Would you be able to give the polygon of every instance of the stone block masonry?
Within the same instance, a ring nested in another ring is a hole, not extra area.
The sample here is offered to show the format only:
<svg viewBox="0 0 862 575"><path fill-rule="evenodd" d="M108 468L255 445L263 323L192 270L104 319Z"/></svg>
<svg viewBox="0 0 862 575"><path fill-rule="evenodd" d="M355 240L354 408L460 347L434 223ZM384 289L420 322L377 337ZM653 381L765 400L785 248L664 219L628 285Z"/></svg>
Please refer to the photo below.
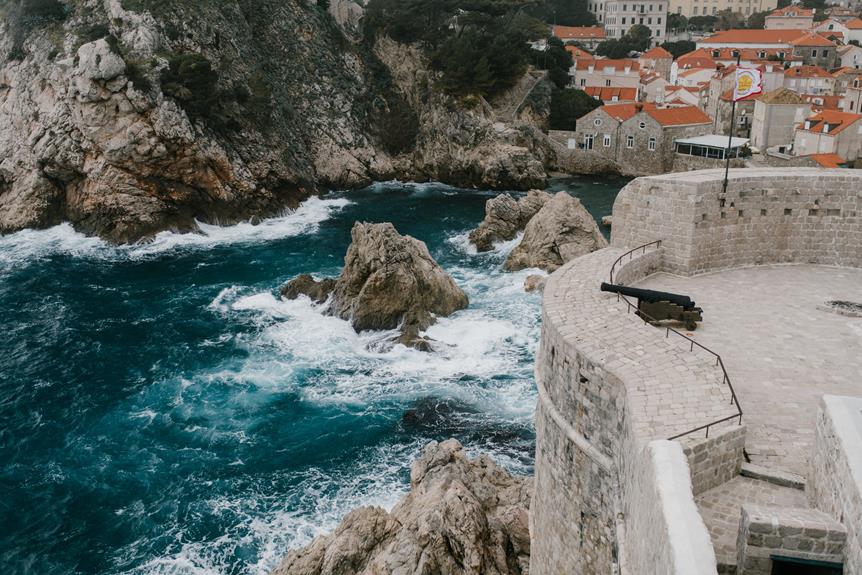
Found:
<svg viewBox="0 0 862 575"><path fill-rule="evenodd" d="M841 564L847 534L845 527L824 513L808 509L772 508L743 504L737 548L737 575L770 575L773 571L773 555L790 558Z"/></svg>
<svg viewBox="0 0 862 575"><path fill-rule="evenodd" d="M743 425L716 430L709 438L699 438L687 437L681 439L688 462L691 476L692 489L695 496L717 486L729 481L740 473L744 458L743 454L747 428Z"/></svg>
<svg viewBox="0 0 862 575"><path fill-rule="evenodd" d="M658 239L663 239L666 271L687 275L727 268L772 263L810 263L857 267L862 267L862 171L855 170L800 168L776 169L775 168L731 170L727 193L722 192L723 169L639 178L624 188L616 199L613 215L612 245L633 247Z"/></svg>
<svg viewBox="0 0 862 575"><path fill-rule="evenodd" d="M844 555L845 573L855 575L862 573L862 398L824 395L822 399L816 425L815 441L806 488L811 504L842 523L847 528L847 544Z"/></svg>

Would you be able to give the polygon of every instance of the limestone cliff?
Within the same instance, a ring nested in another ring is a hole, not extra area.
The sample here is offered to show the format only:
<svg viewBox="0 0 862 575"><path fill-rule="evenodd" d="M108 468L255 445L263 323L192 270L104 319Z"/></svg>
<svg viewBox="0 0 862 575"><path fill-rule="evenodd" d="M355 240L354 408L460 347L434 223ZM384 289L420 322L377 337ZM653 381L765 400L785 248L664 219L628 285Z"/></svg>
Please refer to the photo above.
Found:
<svg viewBox="0 0 862 575"><path fill-rule="evenodd" d="M474 460L468 459L458 441L450 440L441 443L430 443L411 469L411 493L399 502L390 513L375 507L360 508L348 514L333 534L317 539L307 547L290 553L272 575L364 575L398 573L454 575L482 574L487 575L526 575L529 569L530 542L528 516L532 488L530 480L509 475L484 456Z"/></svg>
<svg viewBox="0 0 862 575"><path fill-rule="evenodd" d="M376 179L435 179L466 186L526 188L543 182L546 149L535 125L546 113L547 91L535 77L527 77L508 99L492 105L479 99L467 106L440 93L418 50L383 39L372 46L359 39L360 7L346 0L330 5L337 18L314 3L301 0L220 0L212 3L187 0L50 0L62 8L62 17L38 18L14 12L19 2L6 3L0 23L0 233L70 221L79 229L118 242L136 241L164 229L194 231L196 220L227 223L281 211L321 188L358 186Z"/></svg>

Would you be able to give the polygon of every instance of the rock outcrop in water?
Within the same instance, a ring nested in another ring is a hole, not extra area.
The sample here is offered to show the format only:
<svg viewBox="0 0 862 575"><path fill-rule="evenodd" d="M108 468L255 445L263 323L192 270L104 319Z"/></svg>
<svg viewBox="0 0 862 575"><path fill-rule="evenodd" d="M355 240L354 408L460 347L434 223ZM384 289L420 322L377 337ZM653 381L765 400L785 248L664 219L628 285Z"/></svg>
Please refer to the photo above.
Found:
<svg viewBox="0 0 862 575"><path fill-rule="evenodd" d="M552 272L570 260L607 246L607 241L601 233L594 219L577 199L564 192L559 192L551 198L527 224L522 241L508 256L504 266L511 272L532 267L536 267Z"/></svg>
<svg viewBox="0 0 862 575"><path fill-rule="evenodd" d="M501 194L487 201L485 208L485 217L478 227L470 233L469 238L479 252L490 251L495 243L514 239L519 231L523 230L530 220L552 197L549 193L537 190L531 190L527 196L521 198L517 201L508 194Z"/></svg>
<svg viewBox="0 0 862 575"><path fill-rule="evenodd" d="M531 479L510 476L485 456L470 461L456 440L430 443L411 469L411 492L389 512L377 507L360 508L348 514L334 533L317 539L307 547L290 553L272 575L378 575L395 573L453 575L524 575L528 573L530 544L528 518L532 487Z"/></svg>
<svg viewBox="0 0 862 575"><path fill-rule="evenodd" d="M351 230L352 242L345 257L345 266L337 280L327 279L319 282L306 275L295 278L282 287L282 295L292 299L303 293L319 303L331 296L328 312L349 321L357 331L399 329L402 334L398 341L406 345L426 349L428 342L418 334L433 324L438 316L447 316L468 306L468 297L431 256L425 244L417 239L399 234L391 223L370 224L357 222Z"/></svg>
<svg viewBox="0 0 862 575"><path fill-rule="evenodd" d="M379 179L438 180L458 185L525 189L545 182L544 162L550 150L536 123L547 116L550 89L547 82L526 78L529 96L514 114L483 101L467 109L435 88L436 76L418 49L382 38L375 44L360 39L361 3L341 0L331 3L332 16L317 3L294 0L191 2L183 0L78 0L74 2L15 3L0 21L0 233L70 221L78 230L120 243L145 239L162 230L194 231L198 221L225 224L273 214L294 206L318 188L359 186ZM15 15L17 6L60 7L47 16ZM523 90L521 85L512 91L516 100Z"/></svg>

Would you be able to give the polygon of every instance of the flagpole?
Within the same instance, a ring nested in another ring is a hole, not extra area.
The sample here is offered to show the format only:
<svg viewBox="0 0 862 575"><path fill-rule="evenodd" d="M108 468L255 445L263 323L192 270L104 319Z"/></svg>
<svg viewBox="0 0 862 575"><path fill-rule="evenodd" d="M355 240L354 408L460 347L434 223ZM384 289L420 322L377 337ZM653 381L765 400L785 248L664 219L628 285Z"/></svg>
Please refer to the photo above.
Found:
<svg viewBox="0 0 862 575"><path fill-rule="evenodd" d="M730 160L730 155L732 147L732 141L735 122L736 92L737 75L741 61L741 49L739 49L737 56L734 84L734 87L731 92L732 107L728 141L726 152L726 160L725 173L723 183L723 195L727 191Z"/></svg>

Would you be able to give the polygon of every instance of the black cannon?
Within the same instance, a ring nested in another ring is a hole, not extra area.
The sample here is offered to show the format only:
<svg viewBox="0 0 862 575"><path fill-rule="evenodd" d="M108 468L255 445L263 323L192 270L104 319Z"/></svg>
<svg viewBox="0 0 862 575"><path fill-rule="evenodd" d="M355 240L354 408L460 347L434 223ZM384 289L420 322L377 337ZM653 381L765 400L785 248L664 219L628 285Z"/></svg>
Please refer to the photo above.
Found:
<svg viewBox="0 0 862 575"><path fill-rule="evenodd" d="M630 287L603 282L600 290L638 298L638 314L647 321L655 322L665 320L673 320L683 322L687 330L694 330L697 326L696 322L702 321L702 309L695 306L695 302L689 297L684 295Z"/></svg>

